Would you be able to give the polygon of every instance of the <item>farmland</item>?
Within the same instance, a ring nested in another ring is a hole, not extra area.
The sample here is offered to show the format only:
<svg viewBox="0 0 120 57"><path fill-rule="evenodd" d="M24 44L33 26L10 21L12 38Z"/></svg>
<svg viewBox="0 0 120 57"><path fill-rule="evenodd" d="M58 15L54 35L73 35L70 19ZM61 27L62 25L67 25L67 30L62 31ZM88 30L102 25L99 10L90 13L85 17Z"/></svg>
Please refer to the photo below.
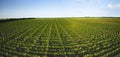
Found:
<svg viewBox="0 0 120 57"><path fill-rule="evenodd" d="M117 56L119 57L120 53L120 18L35 18L37 19L24 20L20 20L5 22L0 23L0 57L112 57Z"/></svg>

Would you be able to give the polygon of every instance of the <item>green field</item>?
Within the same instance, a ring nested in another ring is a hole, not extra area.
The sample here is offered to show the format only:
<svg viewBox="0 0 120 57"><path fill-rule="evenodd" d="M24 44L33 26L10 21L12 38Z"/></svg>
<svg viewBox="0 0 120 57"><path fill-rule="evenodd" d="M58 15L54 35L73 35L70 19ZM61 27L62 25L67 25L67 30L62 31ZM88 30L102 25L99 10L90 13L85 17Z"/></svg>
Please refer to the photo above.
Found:
<svg viewBox="0 0 120 57"><path fill-rule="evenodd" d="M120 55L120 18L35 18L37 19L24 20L20 20L5 22L0 23L0 57L119 57Z"/></svg>

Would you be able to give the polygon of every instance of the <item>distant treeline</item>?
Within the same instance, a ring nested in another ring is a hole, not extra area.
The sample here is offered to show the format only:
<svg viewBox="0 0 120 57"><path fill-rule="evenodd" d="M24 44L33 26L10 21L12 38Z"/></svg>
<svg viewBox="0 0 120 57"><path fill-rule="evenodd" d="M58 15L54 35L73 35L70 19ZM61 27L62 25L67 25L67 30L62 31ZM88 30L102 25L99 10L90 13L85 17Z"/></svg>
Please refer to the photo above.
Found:
<svg viewBox="0 0 120 57"><path fill-rule="evenodd" d="M10 18L6 19L2 19L1 18L0 23L5 22L13 21L20 20L25 20L34 19L36 18Z"/></svg>

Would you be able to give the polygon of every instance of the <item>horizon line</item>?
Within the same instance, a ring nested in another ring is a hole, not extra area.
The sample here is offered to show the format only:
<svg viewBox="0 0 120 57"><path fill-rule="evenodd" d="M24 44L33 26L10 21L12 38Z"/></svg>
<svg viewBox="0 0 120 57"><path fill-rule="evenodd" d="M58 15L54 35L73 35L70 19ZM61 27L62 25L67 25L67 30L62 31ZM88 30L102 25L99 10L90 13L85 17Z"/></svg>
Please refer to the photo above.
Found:
<svg viewBox="0 0 120 57"><path fill-rule="evenodd" d="M1 18L0 16L0 19L16 19L19 18L17 19L22 18L120 18L120 17L116 16L117 17L111 16L100 16L102 17L98 16L94 17L95 16L85 16L81 17L12 17L8 18L10 17L6 18Z"/></svg>

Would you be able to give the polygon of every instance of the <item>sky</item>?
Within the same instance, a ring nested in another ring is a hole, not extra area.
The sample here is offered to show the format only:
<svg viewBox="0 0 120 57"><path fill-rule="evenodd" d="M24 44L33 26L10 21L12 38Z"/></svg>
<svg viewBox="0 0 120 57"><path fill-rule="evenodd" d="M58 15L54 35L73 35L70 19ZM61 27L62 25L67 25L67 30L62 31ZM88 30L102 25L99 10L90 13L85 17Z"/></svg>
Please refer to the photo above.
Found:
<svg viewBox="0 0 120 57"><path fill-rule="evenodd" d="M120 17L120 0L0 0L0 18L16 18L31 17Z"/></svg>

